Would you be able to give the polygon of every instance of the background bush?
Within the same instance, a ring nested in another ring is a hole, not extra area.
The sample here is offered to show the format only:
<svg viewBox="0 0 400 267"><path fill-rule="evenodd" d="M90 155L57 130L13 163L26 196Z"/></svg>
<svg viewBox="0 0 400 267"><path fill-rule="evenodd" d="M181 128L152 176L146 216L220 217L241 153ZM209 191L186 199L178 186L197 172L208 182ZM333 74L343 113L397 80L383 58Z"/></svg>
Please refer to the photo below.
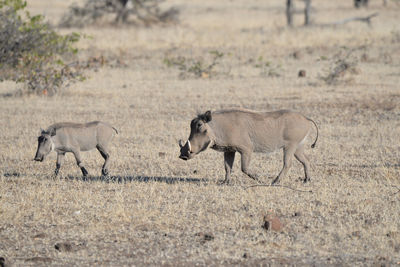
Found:
<svg viewBox="0 0 400 267"><path fill-rule="evenodd" d="M135 24L148 26L154 24L176 22L179 13L178 9L172 7L164 10L160 6L165 0L86 0L82 7L75 4L71 5L68 12L65 13L62 18L59 25L62 27L83 27L95 24L101 19L110 15L115 16L114 23L128 23L128 17L131 18L131 22Z"/></svg>
<svg viewBox="0 0 400 267"><path fill-rule="evenodd" d="M5 80L11 80L26 84L20 93L32 93L50 95L57 93L60 88L67 83L82 77L78 69L72 67L74 55L78 52L72 45L80 39L79 34L75 33L63 36L55 32L48 23L44 22L44 17L40 15L32 16L25 10L26 6L26 1L20 0L0 0L0 81Z"/></svg>

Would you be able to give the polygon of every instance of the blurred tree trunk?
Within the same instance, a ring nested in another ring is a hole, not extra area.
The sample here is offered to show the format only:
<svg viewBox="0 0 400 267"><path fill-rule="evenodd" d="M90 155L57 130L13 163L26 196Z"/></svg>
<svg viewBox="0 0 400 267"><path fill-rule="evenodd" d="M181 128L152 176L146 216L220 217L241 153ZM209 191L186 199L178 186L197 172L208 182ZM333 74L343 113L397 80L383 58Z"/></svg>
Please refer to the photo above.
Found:
<svg viewBox="0 0 400 267"><path fill-rule="evenodd" d="M128 0L119 0L117 1L118 3L117 10L116 23L120 23L121 22L125 23L126 22L128 17L127 4Z"/></svg>
<svg viewBox="0 0 400 267"><path fill-rule="evenodd" d="M304 25L309 25L310 23L310 14L311 0L305 0L305 7L304 12L305 20Z"/></svg>
<svg viewBox="0 0 400 267"><path fill-rule="evenodd" d="M354 0L354 5L357 9L358 8L362 6L367 6L369 1L367 0Z"/></svg>
<svg viewBox="0 0 400 267"><path fill-rule="evenodd" d="M298 13L295 9L293 0L287 0L286 3L286 13L287 23L289 27L292 27L293 25L293 14ZM303 0L305 4L304 11L305 20L304 21L304 25L306 25L306 26L310 24L310 18L311 4L311 0Z"/></svg>
<svg viewBox="0 0 400 267"><path fill-rule="evenodd" d="M293 9L293 4L292 0L287 0L286 5L286 11L287 23L291 28L293 25L293 13L294 7Z"/></svg>

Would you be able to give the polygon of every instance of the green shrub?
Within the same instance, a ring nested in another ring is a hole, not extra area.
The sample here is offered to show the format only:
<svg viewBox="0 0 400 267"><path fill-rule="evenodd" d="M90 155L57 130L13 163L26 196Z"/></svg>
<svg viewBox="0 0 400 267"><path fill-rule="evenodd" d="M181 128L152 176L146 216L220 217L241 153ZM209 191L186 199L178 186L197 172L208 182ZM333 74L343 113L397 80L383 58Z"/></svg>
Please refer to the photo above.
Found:
<svg viewBox="0 0 400 267"><path fill-rule="evenodd" d="M260 74L261 76L274 77L279 77L282 75L280 74L283 70L281 65L276 65L272 63L269 61L265 61L262 56L259 56L258 60L257 58L257 63L253 66L256 68L260 69Z"/></svg>
<svg viewBox="0 0 400 267"><path fill-rule="evenodd" d="M68 82L82 77L77 69L71 68L71 62L65 63L72 60L73 56L78 51L72 45L79 40L80 35L76 33L63 36L55 32L48 24L44 22L44 17L40 15L35 16L31 16L29 12L25 10L26 6L26 1L20 0L0 0L0 80L12 80L26 84L25 87L21 92L51 95L55 94L64 85Z"/></svg>
<svg viewBox="0 0 400 267"><path fill-rule="evenodd" d="M164 57L163 63L168 67L177 67L181 72L179 76L182 78L186 78L189 76L193 76L197 78L207 78L216 74L213 68L218 64L220 60L225 54L216 50L211 50L213 51L209 51L209 54L212 58L207 62L202 59L197 59L181 57L182 56L176 57Z"/></svg>
<svg viewBox="0 0 400 267"><path fill-rule="evenodd" d="M128 17L132 18L131 22L148 26L159 23L164 23L177 22L178 18L179 10L173 7L166 10L161 9L160 4L166 0L85 0L83 5L74 4L70 6L69 11L64 14L59 25L62 27L83 27L95 24L101 19L115 14L115 23L128 23Z"/></svg>
<svg viewBox="0 0 400 267"><path fill-rule="evenodd" d="M366 47L362 46L351 49L346 48L348 47L342 47L341 50L330 59L330 64L324 75L320 75L319 78L324 81L329 85L337 85L343 83L349 83L353 81L352 75L356 75L360 73L358 66L359 60L356 54L357 50L365 51Z"/></svg>

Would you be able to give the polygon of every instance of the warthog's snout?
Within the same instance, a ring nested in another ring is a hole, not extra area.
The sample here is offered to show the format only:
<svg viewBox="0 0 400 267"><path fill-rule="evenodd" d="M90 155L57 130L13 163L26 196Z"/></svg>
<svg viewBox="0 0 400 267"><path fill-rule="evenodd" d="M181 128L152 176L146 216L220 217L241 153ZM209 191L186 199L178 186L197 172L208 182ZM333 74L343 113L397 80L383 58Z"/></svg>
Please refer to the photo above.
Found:
<svg viewBox="0 0 400 267"><path fill-rule="evenodd" d="M179 142L180 150L180 154L179 158L185 160L189 160L191 157L191 147L189 139L184 145L181 139Z"/></svg>
<svg viewBox="0 0 400 267"><path fill-rule="evenodd" d="M189 158L189 157L182 155L180 155L179 158L184 160L188 160Z"/></svg>

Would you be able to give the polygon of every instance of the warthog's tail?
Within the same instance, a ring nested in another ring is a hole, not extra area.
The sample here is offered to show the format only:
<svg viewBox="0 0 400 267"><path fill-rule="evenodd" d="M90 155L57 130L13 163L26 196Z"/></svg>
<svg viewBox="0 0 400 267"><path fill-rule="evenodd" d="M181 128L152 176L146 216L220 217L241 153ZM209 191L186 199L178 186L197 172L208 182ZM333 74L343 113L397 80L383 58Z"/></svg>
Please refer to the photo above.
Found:
<svg viewBox="0 0 400 267"><path fill-rule="evenodd" d="M318 139L319 133L317 125L312 119L307 118L307 120L311 121L315 126L316 128L317 133L316 138L314 142L311 146L311 148L314 148L316 145Z"/></svg>
<svg viewBox="0 0 400 267"><path fill-rule="evenodd" d="M119 134L117 129L115 127L111 127L115 130L116 134Z"/></svg>

